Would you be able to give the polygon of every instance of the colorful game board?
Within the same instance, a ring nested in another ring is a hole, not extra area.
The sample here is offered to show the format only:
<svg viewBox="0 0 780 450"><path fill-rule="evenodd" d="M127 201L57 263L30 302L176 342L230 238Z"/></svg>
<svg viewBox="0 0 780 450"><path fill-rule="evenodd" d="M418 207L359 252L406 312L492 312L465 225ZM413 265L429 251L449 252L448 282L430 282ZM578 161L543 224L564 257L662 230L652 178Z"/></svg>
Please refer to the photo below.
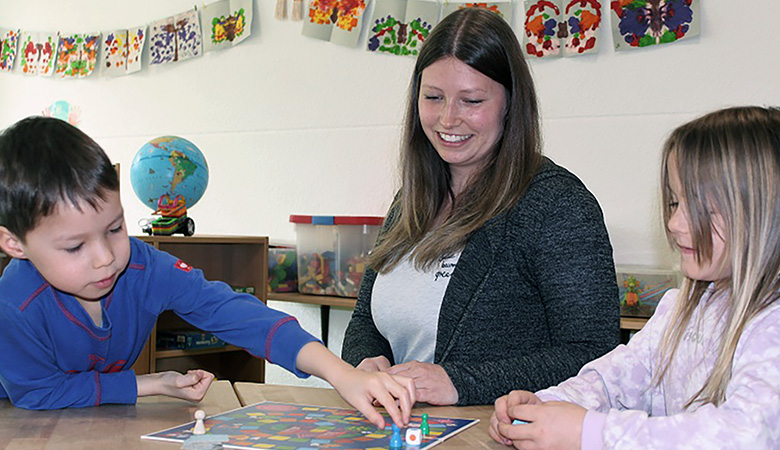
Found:
<svg viewBox="0 0 780 450"><path fill-rule="evenodd" d="M206 418L205 423L207 434L223 434L229 436L229 441L222 448L242 449L255 448L280 450L367 449L388 449L391 435L391 419L385 414L387 424L384 429L378 429L354 409L323 407L272 402L262 402ZM475 419L428 417L430 434L423 437L422 444L414 449L427 449L435 446L452 436L477 423ZM191 436L194 421L173 428L142 436L143 440L148 439L182 443ZM422 419L419 415L413 415L410 427L419 427ZM405 430L400 433L403 440Z"/></svg>

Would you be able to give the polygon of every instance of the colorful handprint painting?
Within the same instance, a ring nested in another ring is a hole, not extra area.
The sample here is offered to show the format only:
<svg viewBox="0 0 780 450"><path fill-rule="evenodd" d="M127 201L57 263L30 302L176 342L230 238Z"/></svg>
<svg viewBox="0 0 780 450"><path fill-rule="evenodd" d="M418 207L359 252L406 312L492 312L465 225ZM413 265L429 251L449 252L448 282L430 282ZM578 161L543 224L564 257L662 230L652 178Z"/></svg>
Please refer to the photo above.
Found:
<svg viewBox="0 0 780 450"><path fill-rule="evenodd" d="M356 46L360 33L363 14L366 8L366 0L311 0L308 8L308 20L304 20L302 34L311 37L346 46Z"/></svg>
<svg viewBox="0 0 780 450"><path fill-rule="evenodd" d="M564 41L564 56L575 56L596 51L598 47L598 42L597 33L600 28L602 21L601 3L597 0L568 0L563 12L565 20L561 25L559 31L559 37Z"/></svg>
<svg viewBox="0 0 780 450"><path fill-rule="evenodd" d="M150 30L150 65L162 64L181 61L202 55L202 36L197 11L191 10L153 23Z"/></svg>
<svg viewBox="0 0 780 450"><path fill-rule="evenodd" d="M58 37L57 33L34 33L22 31L19 51L20 55L20 69L23 74L34 76L51 76L54 71L54 63L57 49Z"/></svg>
<svg viewBox="0 0 780 450"><path fill-rule="evenodd" d="M146 27L138 27L130 29L123 29L107 32L103 41L103 73L107 75L124 75L138 71L141 67L141 58L146 32Z"/></svg>
<svg viewBox="0 0 780 450"><path fill-rule="evenodd" d="M18 29L13 30L0 28L0 71L10 72L13 68L14 62L16 57L20 33Z"/></svg>
<svg viewBox="0 0 780 450"><path fill-rule="evenodd" d="M55 73L62 78L83 78L92 74L94 70L97 59L97 54L100 41L100 33L96 34L83 34L61 35L58 44L58 49Z"/></svg>
<svg viewBox="0 0 780 450"><path fill-rule="evenodd" d="M561 53L559 31L563 34L561 18L561 0L539 0L526 2L524 6L525 10L523 41L525 52L529 55L540 58L559 57Z"/></svg>
<svg viewBox="0 0 780 450"><path fill-rule="evenodd" d="M439 13L439 4L435 2L420 0L377 0L374 9L374 13L367 47L369 51L404 56L416 56L420 48L430 32L437 22Z"/></svg>
<svg viewBox="0 0 780 450"><path fill-rule="evenodd" d="M614 0L610 2L613 15L612 26L615 50L626 50L673 42L699 35L699 27L698 0Z"/></svg>
<svg viewBox="0 0 780 450"><path fill-rule="evenodd" d="M246 39L251 33L251 26L253 15L253 0L221 0L204 6L200 11L201 29L204 34L203 44L205 52L219 50L236 45Z"/></svg>

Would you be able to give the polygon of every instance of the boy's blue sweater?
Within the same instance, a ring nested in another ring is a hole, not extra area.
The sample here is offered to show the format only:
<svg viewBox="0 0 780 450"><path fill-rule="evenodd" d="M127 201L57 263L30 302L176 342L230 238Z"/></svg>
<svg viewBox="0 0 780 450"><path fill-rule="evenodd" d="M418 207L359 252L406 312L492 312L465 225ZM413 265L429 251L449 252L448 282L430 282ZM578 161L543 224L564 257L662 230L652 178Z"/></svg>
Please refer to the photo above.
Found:
<svg viewBox="0 0 780 450"><path fill-rule="evenodd" d="M137 389L135 373L130 368L139 356L160 314L170 309L197 328L212 332L225 341L245 349L253 355L280 365L301 377L307 375L295 369L296 356L304 344L317 340L301 328L293 317L269 308L252 295L235 293L226 283L205 280L201 271L134 238L131 238L131 254L128 266L110 293L102 300L103 324L98 328L75 298L51 287L28 260L13 260L0 277L0 398L9 398L15 406L31 409L45 409L92 406L109 403L136 403Z"/></svg>

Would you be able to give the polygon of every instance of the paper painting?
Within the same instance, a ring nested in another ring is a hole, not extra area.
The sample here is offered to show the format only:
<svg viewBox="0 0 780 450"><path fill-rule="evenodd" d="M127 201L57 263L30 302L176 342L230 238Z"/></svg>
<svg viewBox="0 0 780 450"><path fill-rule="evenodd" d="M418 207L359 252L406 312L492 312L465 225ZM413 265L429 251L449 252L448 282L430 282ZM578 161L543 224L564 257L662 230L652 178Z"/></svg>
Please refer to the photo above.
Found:
<svg viewBox="0 0 780 450"><path fill-rule="evenodd" d="M510 22L512 17L512 1L496 2L484 2L462 1L451 1L445 3L442 12L442 17L446 17L451 13L457 10L465 8L482 8L498 14L508 22Z"/></svg>
<svg viewBox="0 0 780 450"><path fill-rule="evenodd" d="M602 20L601 5L598 0L566 0L567 2L563 12L564 20L559 29L559 37L563 39L564 49L564 56L575 56L587 53L596 53L598 46L597 32L600 28Z"/></svg>
<svg viewBox="0 0 780 450"><path fill-rule="evenodd" d="M369 32L368 47L369 51L401 55L407 55L416 56L423 43L438 20L439 10L439 2L422 0L377 0L374 7L371 30Z"/></svg>
<svg viewBox="0 0 780 450"><path fill-rule="evenodd" d="M366 8L366 0L310 0L308 8L308 16L304 21L302 33L303 35L345 46L355 46L359 38L363 14Z"/></svg>
<svg viewBox="0 0 780 450"><path fill-rule="evenodd" d="M153 23L150 30L150 65L176 62L202 55L202 39L197 10L192 10Z"/></svg>
<svg viewBox="0 0 780 450"><path fill-rule="evenodd" d="M535 1L529 1L524 4L525 13L523 39L523 45L527 54L536 57L556 57L561 56L560 40L558 33L560 28L562 15L561 6L561 0L539 0Z"/></svg>
<svg viewBox="0 0 780 450"><path fill-rule="evenodd" d="M251 25L253 17L253 5L252 0L221 0L204 6L200 12L201 29L203 33L203 46L205 52L223 49L238 44L247 38L251 33Z"/></svg>
<svg viewBox="0 0 780 450"><path fill-rule="evenodd" d="M20 70L27 75L50 76L54 71L54 63L56 56L58 37L57 33L34 33L26 31L22 32L19 50L20 58Z"/></svg>
<svg viewBox="0 0 780 450"><path fill-rule="evenodd" d="M123 75L135 72L141 69L141 57L146 33L144 27L138 27L127 30L123 29L106 32L103 42L103 72L107 75Z"/></svg>
<svg viewBox="0 0 780 450"><path fill-rule="evenodd" d="M10 72L12 70L16 56L20 34L18 29L13 30L0 28L0 71Z"/></svg>
<svg viewBox="0 0 780 450"><path fill-rule="evenodd" d="M699 25L698 0L612 0L611 9L613 13L612 28L616 50L626 50L679 41L699 34Z"/></svg>
<svg viewBox="0 0 780 450"><path fill-rule="evenodd" d="M75 78L83 78L92 74L94 70L97 59L97 55L100 39L100 34L76 34L66 35L62 34L59 39L55 73L62 78L74 77Z"/></svg>

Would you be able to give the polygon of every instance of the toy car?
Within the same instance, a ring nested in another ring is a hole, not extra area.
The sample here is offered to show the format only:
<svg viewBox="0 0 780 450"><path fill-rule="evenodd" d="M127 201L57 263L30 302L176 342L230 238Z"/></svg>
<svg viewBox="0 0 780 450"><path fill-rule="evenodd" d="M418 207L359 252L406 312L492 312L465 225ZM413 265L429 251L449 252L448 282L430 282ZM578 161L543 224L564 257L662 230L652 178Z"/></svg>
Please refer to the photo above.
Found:
<svg viewBox="0 0 780 450"><path fill-rule="evenodd" d="M158 208L153 214L162 216L142 226L142 231L150 235L172 235L176 233L181 233L186 236L192 236L195 231L195 224L193 219L187 216L186 211L186 201L181 195L177 195L172 201L168 194L163 194L158 201Z"/></svg>

